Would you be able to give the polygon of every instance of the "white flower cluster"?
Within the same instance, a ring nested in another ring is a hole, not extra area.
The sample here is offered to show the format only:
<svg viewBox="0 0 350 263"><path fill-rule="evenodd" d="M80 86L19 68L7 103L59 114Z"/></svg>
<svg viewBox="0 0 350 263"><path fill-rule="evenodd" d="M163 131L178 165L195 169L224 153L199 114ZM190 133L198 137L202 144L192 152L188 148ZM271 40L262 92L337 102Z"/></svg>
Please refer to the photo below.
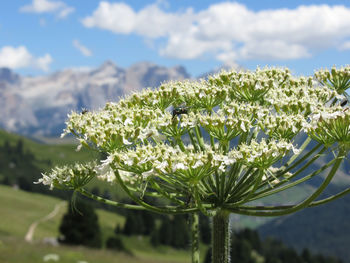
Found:
<svg viewBox="0 0 350 263"><path fill-rule="evenodd" d="M277 139L281 139L290 140L306 126L307 122L305 118L302 114L296 114L292 115L283 113L276 114L276 112L270 112L265 116L259 118L257 123L260 128L268 135L272 138Z"/></svg>
<svg viewBox="0 0 350 263"><path fill-rule="evenodd" d="M92 143L103 150L108 152L114 149L123 147L151 137L157 140L162 139L162 135L158 133L158 129L154 128L158 125L157 120L159 120L166 115L170 120L171 116L169 112L164 112L159 109L143 108L135 106L134 108L130 109L121 107L119 104L112 103L108 103L102 111L94 112L88 112L84 114L80 114L73 112L69 117L69 121L63 135L72 132L78 136L81 144L86 145Z"/></svg>
<svg viewBox="0 0 350 263"><path fill-rule="evenodd" d="M273 165L277 160L279 160L291 151L295 154L299 153L299 150L294 147L292 143L284 140L274 141L276 140L266 141L264 138L259 141L253 140L248 144L242 143L244 144L239 145L238 149L235 149L228 153L228 157L229 156L237 161L242 162L249 167L262 168L266 169Z"/></svg>
<svg viewBox="0 0 350 263"><path fill-rule="evenodd" d="M209 145L205 145L205 151L195 151L192 145L187 146L182 150L177 146L173 147L166 144L158 144L154 146L149 144L124 151L117 151L112 154L110 158L109 163L113 163L116 168L133 174L136 176L141 176L141 179L144 180L151 176L179 176L179 178L197 178L199 170L201 175L202 176L216 169L224 170L225 167L233 163L234 159L229 159L228 156L215 152Z"/></svg>
<svg viewBox="0 0 350 263"><path fill-rule="evenodd" d="M301 132L305 132L315 139L327 145L339 142L350 145L350 112L339 105L339 99L343 94L343 88L349 84L349 66L340 70L320 71L315 74L315 78L307 77L293 78L288 69L266 68L254 71L222 72L205 80L174 82L167 83L154 90L149 89L131 95L115 103L108 103L101 111L78 113L73 112L70 116L64 134L71 133L77 136L82 146L92 146L109 154L108 158L95 167L83 168L101 179L110 182L116 182L116 168L124 182L131 184L156 178L186 180L203 178L216 172L226 173L237 161L247 167L268 170L274 163L290 153L296 154L298 150L293 146L293 139ZM51 186L68 184L75 174L67 168L55 168L50 176L45 175L38 181ZM79 169L72 169L80 174Z"/></svg>
<svg viewBox="0 0 350 263"><path fill-rule="evenodd" d="M286 113L293 114L304 113L309 114L319 107L322 106L333 97L337 95L336 91L324 86L316 86L314 82L310 80L306 81L292 81L293 84L283 87L276 87L275 89L271 89L266 95L265 100L273 106L278 112L282 111ZM306 85L307 82L310 85Z"/></svg>
<svg viewBox="0 0 350 263"><path fill-rule="evenodd" d="M350 112L349 108L343 108L339 106L332 107L323 107L314 112L311 116L311 120L306 129L310 137L328 146L338 143L347 148L349 148L350 144Z"/></svg>
<svg viewBox="0 0 350 263"><path fill-rule="evenodd" d="M315 72L315 77L318 81L324 85L329 86L333 88L340 94L341 94L347 90L350 86L350 65L343 67L339 69L333 67L330 71L326 69Z"/></svg>
<svg viewBox="0 0 350 263"><path fill-rule="evenodd" d="M53 168L49 174L42 173L42 177L35 184L43 183L42 184L50 186L50 189L53 189L54 187L59 188L78 189L90 182L90 180L96 176L95 168L97 163L91 161L90 163L82 164L77 163L71 166L67 166L57 167Z"/></svg>

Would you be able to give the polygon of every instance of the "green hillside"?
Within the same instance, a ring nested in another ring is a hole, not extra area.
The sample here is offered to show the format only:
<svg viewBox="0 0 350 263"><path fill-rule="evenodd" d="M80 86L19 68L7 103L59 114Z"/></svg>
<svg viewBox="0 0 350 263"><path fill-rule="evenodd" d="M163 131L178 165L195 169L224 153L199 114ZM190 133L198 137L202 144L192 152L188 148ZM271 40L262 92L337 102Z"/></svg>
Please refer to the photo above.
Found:
<svg viewBox="0 0 350 263"><path fill-rule="evenodd" d="M295 214L288 216L280 217L260 227L259 232L264 237L272 237L280 239L288 245L300 250L307 246L312 251L342 258L345 262L349 262L350 254L348 247L350 243L350 222L348 219L350 212L350 194L333 202L317 207L305 209ZM340 190L333 186L328 188L328 193L338 192Z"/></svg>
<svg viewBox="0 0 350 263"><path fill-rule="evenodd" d="M98 157L98 153L83 148L81 151L77 152L75 150L77 146L72 140L65 140L61 139L62 143L48 144L26 138L22 136L6 132L7 131L0 130L0 145L3 145L7 140L10 144L14 144L21 140L23 141L24 150L32 152L38 160L51 160L51 165L44 165L40 168L47 170L51 168L51 166L66 164L70 164L74 163L78 161L87 161L92 160Z"/></svg>
<svg viewBox="0 0 350 263"><path fill-rule="evenodd" d="M134 256L129 256L125 254L102 249L103 250L95 250L90 248L61 246L57 247L53 247L42 243L43 238L48 237L58 237L58 227L61 219L66 210L66 204L61 208L59 213L52 219L39 224L36 229L32 243L25 242L24 238L31 224L35 221L49 214L58 203L62 202L61 200L48 196L16 190L10 187L0 185L0 262L16 263L20 262L31 263L43 262L43 257L48 254L57 254L60 258L60 262L74 262L81 261L105 263L120 262L169 262L190 262L190 255L189 251L181 250L176 250L166 247L160 247L156 249L151 246L146 238L131 237L122 239L127 247L133 252ZM124 218L116 214L97 209L104 240L112 235L116 224L124 225Z"/></svg>

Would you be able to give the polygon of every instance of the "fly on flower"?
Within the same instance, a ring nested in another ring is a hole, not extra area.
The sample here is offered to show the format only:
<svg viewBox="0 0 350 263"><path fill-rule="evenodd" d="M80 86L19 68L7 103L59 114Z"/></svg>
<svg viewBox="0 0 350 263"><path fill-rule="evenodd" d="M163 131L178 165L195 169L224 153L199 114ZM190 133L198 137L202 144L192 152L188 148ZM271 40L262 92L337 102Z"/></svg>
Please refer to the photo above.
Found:
<svg viewBox="0 0 350 263"><path fill-rule="evenodd" d="M177 116L181 115L182 114L188 114L188 107L184 106L186 105L180 105L182 106L174 107L174 108L172 112L172 119L173 119Z"/></svg>
<svg viewBox="0 0 350 263"><path fill-rule="evenodd" d="M81 114L86 114L89 110L85 108L82 108Z"/></svg>
<svg viewBox="0 0 350 263"><path fill-rule="evenodd" d="M341 101L340 106L343 107L348 103L348 99L345 98L345 99Z"/></svg>

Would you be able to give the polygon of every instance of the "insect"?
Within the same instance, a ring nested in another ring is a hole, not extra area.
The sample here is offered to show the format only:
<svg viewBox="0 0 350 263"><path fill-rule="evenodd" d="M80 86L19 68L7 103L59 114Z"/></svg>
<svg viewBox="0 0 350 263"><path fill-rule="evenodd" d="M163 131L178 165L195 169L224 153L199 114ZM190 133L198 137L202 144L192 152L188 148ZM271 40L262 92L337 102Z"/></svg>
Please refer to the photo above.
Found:
<svg viewBox="0 0 350 263"><path fill-rule="evenodd" d="M81 114L86 114L88 111L88 109L84 108L82 108Z"/></svg>
<svg viewBox="0 0 350 263"><path fill-rule="evenodd" d="M343 107L349 102L348 99L345 98L345 99L341 101L340 106Z"/></svg>
<svg viewBox="0 0 350 263"><path fill-rule="evenodd" d="M188 114L188 108L184 106L178 106L180 107L175 107L172 112L172 119L176 118L174 117L177 116L178 116L182 114Z"/></svg>

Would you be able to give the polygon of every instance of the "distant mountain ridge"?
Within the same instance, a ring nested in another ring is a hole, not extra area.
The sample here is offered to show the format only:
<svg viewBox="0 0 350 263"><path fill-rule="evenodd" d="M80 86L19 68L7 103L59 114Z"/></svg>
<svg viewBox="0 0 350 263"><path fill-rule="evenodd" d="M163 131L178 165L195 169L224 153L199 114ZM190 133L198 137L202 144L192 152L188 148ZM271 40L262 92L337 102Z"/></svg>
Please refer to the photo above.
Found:
<svg viewBox="0 0 350 263"><path fill-rule="evenodd" d="M259 232L264 238L271 237L279 239L288 245L300 250L307 246L311 251L321 253L327 255L331 255L343 259L345 263L350 263L350 252L348 246L350 242L350 222L348 219L350 212L350 194L335 201L318 207L308 208L292 215L279 217L258 228ZM325 197L338 192L341 189L336 186L332 185L327 187L327 194L323 196Z"/></svg>
<svg viewBox="0 0 350 263"><path fill-rule="evenodd" d="M84 70L66 69L46 76L34 77L24 77L17 74L7 68L0 68L0 105L2 105L0 120L0 127L9 131L25 135L34 135L55 136L61 133L64 126L64 122L69 112L83 108L92 109L97 109L103 106L107 101L117 101L119 97L138 91L146 87L157 87L162 82L170 80L183 80L191 77L183 66L165 67L147 62L141 62L133 65L126 69L119 67L110 61L107 61L97 68L89 70Z"/></svg>

